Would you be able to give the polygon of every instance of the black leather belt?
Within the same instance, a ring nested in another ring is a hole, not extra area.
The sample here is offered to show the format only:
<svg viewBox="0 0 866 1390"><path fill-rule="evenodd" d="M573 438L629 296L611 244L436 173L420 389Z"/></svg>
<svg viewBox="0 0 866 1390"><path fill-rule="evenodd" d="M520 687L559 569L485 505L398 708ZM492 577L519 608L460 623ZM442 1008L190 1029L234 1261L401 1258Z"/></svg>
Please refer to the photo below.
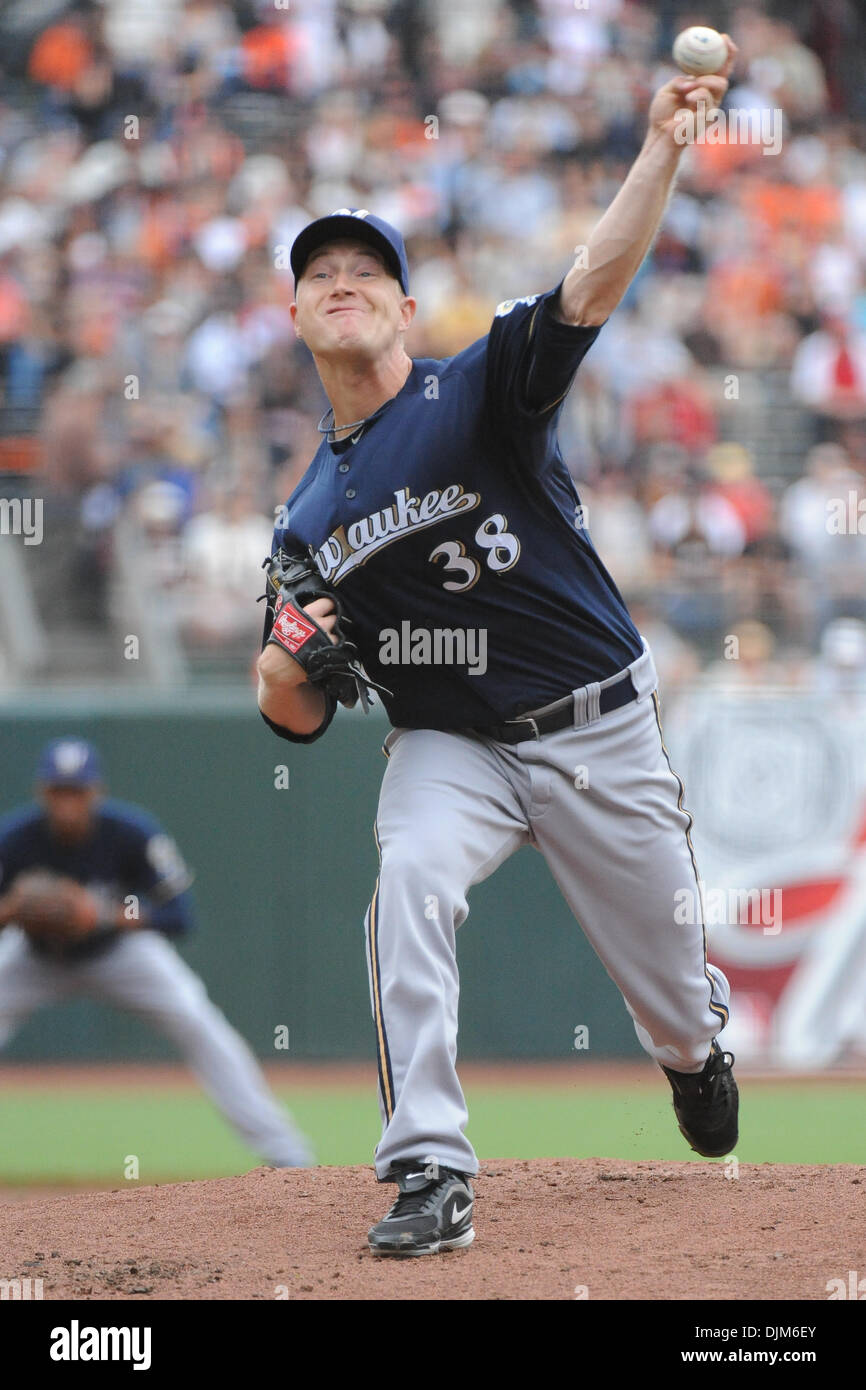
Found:
<svg viewBox="0 0 866 1390"><path fill-rule="evenodd" d="M537 738L574 726L574 698L570 695L548 707L542 714L524 714L500 725L476 730L483 736L509 744ZM599 714L604 715L635 700L638 696L629 673L621 679L599 691Z"/></svg>

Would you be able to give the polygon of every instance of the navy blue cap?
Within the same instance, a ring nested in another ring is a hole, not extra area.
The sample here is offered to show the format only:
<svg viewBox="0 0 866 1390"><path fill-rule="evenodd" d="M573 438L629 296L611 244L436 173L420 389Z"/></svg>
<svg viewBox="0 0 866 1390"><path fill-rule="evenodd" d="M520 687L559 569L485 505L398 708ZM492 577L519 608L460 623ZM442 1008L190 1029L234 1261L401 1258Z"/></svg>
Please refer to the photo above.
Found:
<svg viewBox="0 0 866 1390"><path fill-rule="evenodd" d="M43 748L37 767L36 777L39 783L55 786L90 786L102 782L102 766L99 754L94 746L79 738L69 737L54 740Z"/></svg>
<svg viewBox="0 0 866 1390"><path fill-rule="evenodd" d="M409 275L408 261L402 235L395 227L364 209L341 208L332 214L318 219L309 224L298 234L291 248L290 260L295 282L299 279L311 254L326 242L338 239L353 239L367 242L381 253L389 270L400 283L404 293L408 295Z"/></svg>

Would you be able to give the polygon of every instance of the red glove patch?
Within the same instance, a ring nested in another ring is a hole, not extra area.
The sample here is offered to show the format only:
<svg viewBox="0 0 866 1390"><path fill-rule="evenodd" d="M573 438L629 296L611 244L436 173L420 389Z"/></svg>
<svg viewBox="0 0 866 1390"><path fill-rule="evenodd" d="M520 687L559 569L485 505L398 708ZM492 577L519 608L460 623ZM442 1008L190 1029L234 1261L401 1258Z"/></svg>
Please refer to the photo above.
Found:
<svg viewBox="0 0 866 1390"><path fill-rule="evenodd" d="M275 619L271 633L271 638L275 638L279 644L293 656L319 629L301 613L288 604L284 604Z"/></svg>

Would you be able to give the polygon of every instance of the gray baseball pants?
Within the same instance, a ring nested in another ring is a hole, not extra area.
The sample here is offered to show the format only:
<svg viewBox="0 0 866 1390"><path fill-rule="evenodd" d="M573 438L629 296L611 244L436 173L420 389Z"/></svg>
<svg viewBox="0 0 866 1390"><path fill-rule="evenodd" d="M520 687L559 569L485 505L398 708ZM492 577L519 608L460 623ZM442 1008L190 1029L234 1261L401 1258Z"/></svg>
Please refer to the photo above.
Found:
<svg viewBox="0 0 866 1390"><path fill-rule="evenodd" d="M99 955L76 961L59 961L34 951L25 933L15 926L0 933L0 1047L4 1046L17 1028L35 1009L81 995L130 1011L159 1030L175 1044L205 1090L248 1146L273 1166L303 1166L314 1161L305 1137L295 1129L289 1116L273 1096L252 1051L209 998L203 983L162 934L144 929L124 935Z"/></svg>
<svg viewBox="0 0 866 1390"><path fill-rule="evenodd" d="M574 692L574 727L512 745L466 733L396 728L385 739L388 763L381 789L376 826L381 868L365 923L371 1001L379 1068L379 1098L384 1132L374 1155L377 1177L386 1181L395 1162L424 1159L474 1175L479 1160L464 1133L468 1112L455 1068L459 987L454 935L467 916L467 890L487 877L523 844L540 850L574 916L624 998L642 1047L660 1063L684 1072L699 1072L728 1017L729 985L722 971L707 962L701 895L689 834L692 819L682 804L683 786L669 764L660 726L656 671L646 643L643 654L628 667L639 698L602 716L598 713L599 683ZM694 893L697 912L674 915L683 890Z"/></svg>

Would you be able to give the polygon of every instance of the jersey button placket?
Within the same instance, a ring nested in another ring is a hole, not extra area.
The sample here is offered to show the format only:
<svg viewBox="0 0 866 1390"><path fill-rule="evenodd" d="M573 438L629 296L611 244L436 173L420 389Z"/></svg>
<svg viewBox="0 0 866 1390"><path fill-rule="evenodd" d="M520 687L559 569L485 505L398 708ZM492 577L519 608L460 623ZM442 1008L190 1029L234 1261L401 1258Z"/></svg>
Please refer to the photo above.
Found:
<svg viewBox="0 0 866 1390"><path fill-rule="evenodd" d="M355 498L356 494L356 490L353 488L348 488L345 494L346 498L350 500Z"/></svg>
<svg viewBox="0 0 866 1390"><path fill-rule="evenodd" d="M345 462L341 462L338 466L338 471L342 473L347 473L349 470L349 464Z"/></svg>

